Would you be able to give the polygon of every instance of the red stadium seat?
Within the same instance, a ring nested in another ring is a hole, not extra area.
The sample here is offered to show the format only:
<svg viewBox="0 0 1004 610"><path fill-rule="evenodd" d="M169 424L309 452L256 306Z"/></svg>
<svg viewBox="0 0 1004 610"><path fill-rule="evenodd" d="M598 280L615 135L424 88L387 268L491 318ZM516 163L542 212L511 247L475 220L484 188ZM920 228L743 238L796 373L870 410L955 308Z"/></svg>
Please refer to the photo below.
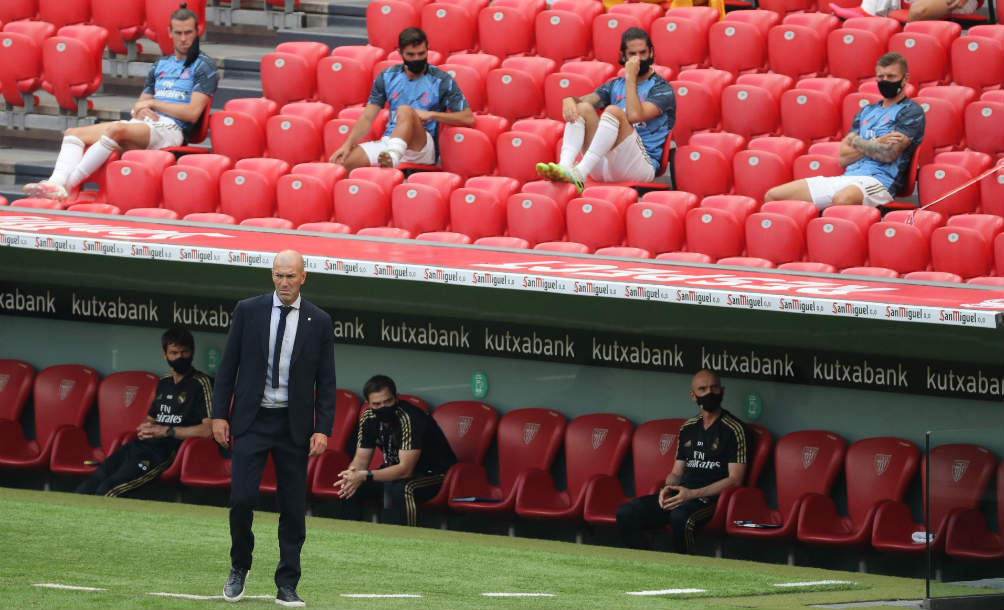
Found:
<svg viewBox="0 0 1004 610"><path fill-rule="evenodd" d="M999 170L987 176L980 183L980 189L981 209L982 213L1004 216L1004 171Z"/></svg>
<svg viewBox="0 0 1004 610"><path fill-rule="evenodd" d="M480 176L467 179L464 185L464 187L484 190L492 193L503 203L512 195L519 191L520 186L519 181L513 178L505 176Z"/></svg>
<svg viewBox="0 0 1004 610"><path fill-rule="evenodd" d="M401 184L404 180L404 174L399 170L392 168L370 167L361 167L355 169L349 174L349 178L369 181L375 184L389 197L395 187Z"/></svg>
<svg viewBox="0 0 1004 610"><path fill-rule="evenodd" d="M532 246L540 242L559 241L565 233L565 226L564 210L550 196L533 193L524 192L509 196L506 205L506 211L508 235L526 240Z"/></svg>
<svg viewBox="0 0 1004 610"><path fill-rule="evenodd" d="M754 538L789 539L795 537L801 503L806 494L813 493L828 495L842 464L846 445L844 439L831 432L819 430L808 430L786 434L777 441L774 460L777 486L777 509L768 508L763 492L753 488L742 488L735 491L730 498L727 512L725 529L730 536ZM736 525L736 521L747 521L757 524L773 524L781 527L769 529L748 528Z"/></svg>
<svg viewBox="0 0 1004 610"><path fill-rule="evenodd" d="M806 26L783 24L771 28L767 37L767 51L770 70L797 79L804 76L818 76L826 70L826 33L821 33Z"/></svg>
<svg viewBox="0 0 1004 610"><path fill-rule="evenodd" d="M631 205L627 210L625 221L626 233L626 244L631 247L640 248L656 255L680 250L683 244L684 228L680 214L672 207L652 202L643 202Z"/></svg>
<svg viewBox="0 0 1004 610"><path fill-rule="evenodd" d="M123 211L136 207L160 207L162 196L162 183L164 171L175 162L173 154L163 150L127 150L120 159L109 164L107 174L107 202L117 206Z"/></svg>
<svg viewBox="0 0 1004 610"><path fill-rule="evenodd" d="M512 7L495 5L481 10L478 15L478 38L481 51L501 57L526 53L532 50L534 46L534 23L527 18L527 14L523 11Z"/></svg>
<svg viewBox="0 0 1004 610"><path fill-rule="evenodd" d="M1004 78L1004 41L974 34L972 27L967 34L952 41L950 51L952 76L956 84L973 88L977 90L986 89L1000 89Z"/></svg>
<svg viewBox="0 0 1004 610"><path fill-rule="evenodd" d="M762 258L771 261L775 264L800 261L803 257L805 248L803 232L794 219L788 216L774 213L761 212L753 214L745 221L745 235L746 251L749 256Z"/></svg>
<svg viewBox="0 0 1004 610"><path fill-rule="evenodd" d="M91 2L87 0L38 0L38 19L45 22L52 23L57 29L67 25L87 23L91 18Z"/></svg>
<svg viewBox="0 0 1004 610"><path fill-rule="evenodd" d="M83 426L63 426L56 431L52 446L49 469L53 474L88 475L96 470L96 466L84 464L90 460L102 462L124 443L134 438L136 428L147 414L153 400L158 382L158 376L144 371L125 371L111 374L104 378L98 388L98 408L100 436L100 445L92 448L87 433Z"/></svg>
<svg viewBox="0 0 1004 610"><path fill-rule="evenodd" d="M179 3L175 0L146 0L145 4L146 26L145 36L159 45L160 50L163 55L169 55L174 52L173 43L170 37L170 15L178 9ZM206 7L206 0L190 0L186 3L188 8L196 14L198 23L198 33L200 37L204 34L206 21L205 17Z"/></svg>
<svg viewBox="0 0 1004 610"><path fill-rule="evenodd" d="M179 477L181 484L187 487L193 487L217 489L229 489L231 478L231 459L222 457L218 446L213 439L205 438L194 438L189 441L189 446L179 458L181 462ZM263 482L274 477L274 465L271 469L267 467L263 477Z"/></svg>
<svg viewBox="0 0 1004 610"><path fill-rule="evenodd" d="M926 87L920 90L919 95L923 97L935 97L946 100L954 105L960 117L964 115L965 107L977 99L977 93L973 88L956 84Z"/></svg>
<svg viewBox="0 0 1004 610"><path fill-rule="evenodd" d="M42 87L56 97L58 105L65 110L81 113L86 111L86 107L78 109L78 103L96 92L102 82L102 70L101 59L108 36L107 30L98 26L82 25L70 25L60 29L55 36L46 39L42 45L42 54L44 78Z"/></svg>
<svg viewBox="0 0 1004 610"><path fill-rule="evenodd" d="M919 452L914 444L904 439L891 437L861 439L849 447L846 454L844 468L846 475L847 517L838 515L835 503L828 495L816 493L805 496L802 501L798 520L797 537L800 542L830 546L862 547L870 544L874 517L879 507L886 502L901 502L916 472L919 460Z"/></svg>
<svg viewBox="0 0 1004 610"><path fill-rule="evenodd" d="M807 154L796 158L793 164L792 171L792 179L797 180L812 176L838 176L844 174L844 168L840 166L837 158L829 155L811 154Z"/></svg>
<svg viewBox="0 0 1004 610"><path fill-rule="evenodd" d="M936 229L931 235L931 260L934 270L954 273L966 279L973 277L987 275L993 266L995 241L1004 228L1004 220L1000 216L981 214L961 214L950 218L946 226Z"/></svg>
<svg viewBox="0 0 1004 610"><path fill-rule="evenodd" d="M27 101L34 102L32 94L42 87L43 78L42 48L44 40L55 33L55 28L49 23L30 21L7 23L0 35L0 89L8 106L25 106Z"/></svg>
<svg viewBox="0 0 1004 610"><path fill-rule="evenodd" d="M923 239L929 240L934 230L944 225L945 219L942 214L929 210L895 210L889 212L883 217L883 221L903 223L917 227L921 232Z"/></svg>
<svg viewBox="0 0 1004 610"><path fill-rule="evenodd" d="M544 107L543 86L543 80L538 84L534 76L523 70L511 68L500 68L491 71L485 81L486 109L489 113L503 117L511 122L516 119L536 116L540 115Z"/></svg>
<svg viewBox="0 0 1004 610"><path fill-rule="evenodd" d="M728 71L733 74L756 71L763 71L767 63L766 33L757 25L727 18L713 25L709 33L708 39L710 62L713 67ZM752 11L738 11L729 14L734 15L754 12ZM757 11L767 13L768 11Z"/></svg>
<svg viewBox="0 0 1004 610"><path fill-rule="evenodd" d="M911 74L911 78L918 86L946 84L950 81L949 60L948 49L951 43L943 44L935 35L911 29L912 27L926 22L910 22L903 31L892 36L889 41L888 50L894 52L898 52L906 58ZM949 22L942 22L952 24L961 32L960 25Z"/></svg>
<svg viewBox="0 0 1004 610"><path fill-rule="evenodd" d="M597 60L613 64L617 64L620 57L620 46L622 33L632 27L642 28L641 22L634 15L620 14L607 14L598 15L592 22L592 37L594 53Z"/></svg>
<svg viewBox="0 0 1004 610"><path fill-rule="evenodd" d="M692 134L696 132L720 129L721 120L721 99L714 96L712 90L704 84L690 81L673 80L671 84L674 90L676 102L676 120L673 130L673 139L679 147L687 144Z"/></svg>
<svg viewBox="0 0 1004 610"><path fill-rule="evenodd" d="M345 169L339 165L320 162L299 164L293 167L289 174L281 176L276 183L276 216L289 220L295 227L310 222L326 222L333 216L333 195L334 185L345 177Z"/></svg>
<svg viewBox="0 0 1004 610"><path fill-rule="evenodd" d="M763 258L746 256L734 256L719 259L716 264L722 265L744 267L769 268L774 268L775 264L769 260Z"/></svg>
<svg viewBox="0 0 1004 610"><path fill-rule="evenodd" d="M585 188L581 194L581 197L602 199L614 204L622 217L630 205L638 202L638 192L631 188L623 186L599 184L593 184Z"/></svg>
<svg viewBox="0 0 1004 610"><path fill-rule="evenodd" d="M98 214L118 215L122 213L120 208L114 205L103 203L77 203L67 207L66 210L72 212Z"/></svg>
<svg viewBox="0 0 1004 610"><path fill-rule="evenodd" d="M499 135L497 142L497 156L498 170L501 175L516 178L520 183L534 181L538 178L535 167L537 162L552 162L557 160L555 154L557 138L547 139L540 134L514 130Z"/></svg>
<svg viewBox="0 0 1004 610"><path fill-rule="evenodd" d="M641 199L641 203L652 203L664 205L671 208L677 213L681 220L685 217L687 212L699 205L700 200L695 194L682 191L651 191L643 195Z"/></svg>
<svg viewBox="0 0 1004 610"><path fill-rule="evenodd" d="M679 81L684 81L700 83L706 86L711 93L713 100L720 101L723 90L735 81L735 76L727 71L710 68L703 69L692 69L682 70L678 76Z"/></svg>
<svg viewBox="0 0 1004 610"><path fill-rule="evenodd" d="M497 56L485 53L475 53L461 52L450 55L447 61L450 64L456 64L468 66L477 70L482 79L486 79L489 72L501 66L501 59Z"/></svg>
<svg viewBox="0 0 1004 610"><path fill-rule="evenodd" d="M213 112L210 116L210 131L212 132L213 152L230 157L234 161L246 158L254 158L262 156L265 150L265 128L268 118L276 113L278 107L274 101L263 98L242 98L228 101L224 106L224 110Z"/></svg>
<svg viewBox="0 0 1004 610"><path fill-rule="evenodd" d="M879 551L921 555L927 551L928 544L913 542L912 533L929 531L933 536L930 546L934 553L940 554L944 548L948 518L953 512L977 507L993 476L996 461L992 453L982 447L969 444L948 444L932 448L929 453L922 458L920 471L925 474L930 463L929 475L921 476L922 500L931 527L928 531L924 524L914 522L910 508L902 502L888 502L878 507L874 520L871 541L872 547ZM930 493L930 504L928 504L928 489Z"/></svg>
<svg viewBox="0 0 1004 610"><path fill-rule="evenodd" d="M477 45L477 10L469 10L467 6L456 4L440 2L425 5L421 10L421 28L428 35L430 48L446 55L459 51L474 50Z"/></svg>
<svg viewBox="0 0 1004 610"><path fill-rule="evenodd" d="M635 429L632 439L631 448L633 457L634 487L637 496L656 493L665 481L666 475L674 468L679 430L685 419L660 419L647 422ZM622 504L633 499L625 495L617 475L602 475L595 478L587 488L583 508L583 518L587 523L615 525L616 521L616 510Z"/></svg>
<svg viewBox="0 0 1004 610"><path fill-rule="evenodd" d="M289 230L293 230L295 226L291 221L283 218L269 217L263 218L247 218L238 223L243 226L247 226L263 228Z"/></svg>
<svg viewBox="0 0 1004 610"><path fill-rule="evenodd" d="M913 100L919 104L925 113L925 129L923 141L921 145L922 151L917 151L922 154L921 165L925 164L930 161L929 157L933 154L960 149L963 144L963 125L962 116L951 102L941 98L920 96Z"/></svg>
<svg viewBox="0 0 1004 610"><path fill-rule="evenodd" d="M32 19L37 16L38 8L38 0L8 0L0 4L0 22L7 23L17 20L23 20Z"/></svg>
<svg viewBox="0 0 1004 610"><path fill-rule="evenodd" d="M339 473L347 468L351 460L348 454L350 444L355 448L355 441L351 436L361 413L361 400L355 393L340 388L336 393L336 403L334 424L327 451L318 458L311 475L311 495L316 498L337 498L340 490L333 485L339 478Z"/></svg>
<svg viewBox="0 0 1004 610"><path fill-rule="evenodd" d="M461 233L449 231L435 231L420 234L414 237L416 240L437 242L442 243L467 245L474 242L468 235Z"/></svg>
<svg viewBox="0 0 1004 610"><path fill-rule="evenodd" d="M684 263L693 263L710 264L714 263L714 259L707 255L699 252L670 252L657 255L656 260L674 261Z"/></svg>
<svg viewBox="0 0 1004 610"><path fill-rule="evenodd" d="M737 194L746 195L758 200L762 200L766 192L774 186L792 181L792 170L794 159L805 152L805 144L800 140L788 137L761 137L750 141L746 150L737 152L733 159L734 189Z"/></svg>
<svg viewBox="0 0 1004 610"><path fill-rule="evenodd" d="M419 13L415 6L409 2L398 0L374 0L366 5L366 24L369 43L388 51L396 49L398 45L398 34L407 27L419 27L421 23Z"/></svg>
<svg viewBox="0 0 1004 610"><path fill-rule="evenodd" d="M1004 153L1004 102L976 101L967 106L964 114L966 139L967 148L998 157Z"/></svg>
<svg viewBox="0 0 1004 610"><path fill-rule="evenodd" d="M353 59L361 63L368 71L372 73L377 63L383 60L387 55L387 51L378 46L370 45L345 45L332 48L330 55L332 57L340 57Z"/></svg>
<svg viewBox="0 0 1004 610"><path fill-rule="evenodd" d="M780 125L780 95L792 86L794 81L789 77L778 74L747 74L739 77L736 84L728 86L723 90L721 99L722 127L726 131L749 138L755 135L778 134Z"/></svg>
<svg viewBox="0 0 1004 610"><path fill-rule="evenodd" d="M246 218L273 216L275 207L275 190L278 179L289 171L289 164L280 159L253 158L239 160L232 169L222 173L220 180L220 212L234 216L237 223Z"/></svg>
<svg viewBox="0 0 1004 610"><path fill-rule="evenodd" d="M694 209L687 213L685 220L688 250L705 254L715 260L726 257L742 255L744 245L743 226L733 213L721 209L701 207Z"/></svg>
<svg viewBox="0 0 1004 610"><path fill-rule="evenodd" d="M129 46L133 46L133 58L138 49L134 42L144 36L146 27L145 4L144 0L91 0L91 24L106 28L109 33L107 44L109 50L118 54L130 54Z"/></svg>
<svg viewBox="0 0 1004 610"><path fill-rule="evenodd" d="M580 416L571 421L565 429L566 483L564 491L558 491L550 472L540 469L530 469L517 487L515 507L516 514L523 518L581 520L587 490L593 478L604 476L616 476L629 447L633 431L633 424L621 415L599 413Z"/></svg>
<svg viewBox="0 0 1004 610"><path fill-rule="evenodd" d="M518 488L522 487L532 471L548 471L561 445L565 427L565 417L553 410L532 408L509 411L500 420L497 431L498 458L499 468L498 485L490 484L483 466L472 464L460 464L457 468L450 489L448 505L451 509L461 512L508 513L514 510ZM457 501L458 498L476 498L473 502ZM478 501L477 498L488 498L495 501Z"/></svg>
<svg viewBox="0 0 1004 610"><path fill-rule="evenodd" d="M572 59L576 59L588 56L591 50L591 21L585 21L581 15L563 10L545 10L536 16L534 26L537 54L560 63Z"/></svg>
<svg viewBox="0 0 1004 610"><path fill-rule="evenodd" d="M165 167L162 179L163 207L171 210L182 216L195 212L213 212L219 207L219 183L222 173L234 166L230 157L219 154L183 155L174 166Z"/></svg>
<svg viewBox="0 0 1004 610"><path fill-rule="evenodd" d="M440 405L431 413L447 439L457 458L458 463L471 464L481 467L488 449L496 435L498 424L498 414L492 406L485 403L473 401L452 401ZM447 505L453 478L459 468L453 465L447 472L439 492L436 496L423 503L423 507L442 507Z"/></svg>
<svg viewBox="0 0 1004 610"><path fill-rule="evenodd" d="M678 148L675 158L675 174L678 189L695 194L700 197L731 192L733 179L732 159L745 144L744 138L739 135L722 132L720 133L702 133L691 136L689 144Z"/></svg>
<svg viewBox="0 0 1004 610"><path fill-rule="evenodd" d="M179 214L173 210L162 208L135 208L127 211L122 215L154 219L177 220L180 218Z"/></svg>
<svg viewBox="0 0 1004 610"><path fill-rule="evenodd" d="M373 83L372 68L368 67L362 62L354 58L342 56L329 56L321 59L316 66L316 95L318 100L338 109L348 106L366 103Z"/></svg>
<svg viewBox="0 0 1004 610"><path fill-rule="evenodd" d="M806 261L804 262L797 262L785 263L778 266L779 270L816 273L835 273L838 271L834 266L823 263Z"/></svg>
<svg viewBox="0 0 1004 610"><path fill-rule="evenodd" d="M808 143L820 140L830 140L837 141L841 139L842 119L841 107L842 99L836 101L828 94L820 91L800 88L797 84L795 88L787 91L781 96L780 109L782 131L784 135L800 139Z"/></svg>
<svg viewBox="0 0 1004 610"><path fill-rule="evenodd" d="M480 112L484 110L485 100L485 87L483 78L477 70L473 67L461 64L452 64L448 63L439 65L439 68L448 73L454 80L457 84L471 108L475 112Z"/></svg>
<svg viewBox="0 0 1004 610"><path fill-rule="evenodd" d="M450 195L450 223L452 230L466 234L473 240L478 238L503 234L505 230L506 214L505 200L498 197L496 193L479 188L462 187L456 190Z"/></svg>
<svg viewBox="0 0 1004 610"><path fill-rule="evenodd" d="M10 422L19 423L22 412L27 402L35 375L35 371L28 363L13 359L0 359L0 379L4 379L4 383L0 388L0 428L10 424L2 422Z"/></svg>
<svg viewBox="0 0 1004 610"><path fill-rule="evenodd" d="M475 241L474 245L496 248L529 249L530 245L527 240L514 237L496 236L481 238Z"/></svg>
<svg viewBox="0 0 1004 610"><path fill-rule="evenodd" d="M875 68L878 58L886 52L889 37L899 30L899 24L895 20L885 17L861 17L847 20L841 28L831 31L827 38L827 49L828 71L833 76L857 82L875 78Z"/></svg>
<svg viewBox="0 0 1004 610"><path fill-rule="evenodd" d="M453 186L445 191L430 185L412 181L396 186L393 191L391 201L393 224L415 234L443 230L449 225L449 197L453 190L459 188L460 180L459 176L442 172L428 172L448 175L455 179Z"/></svg>
<svg viewBox="0 0 1004 610"><path fill-rule="evenodd" d="M355 232L362 228L387 226L390 216L390 194L378 185L366 179L348 178L338 182L334 188L334 221L349 226Z"/></svg>
<svg viewBox="0 0 1004 610"><path fill-rule="evenodd" d="M238 221L232 215L221 213L195 212L185 215L182 219L187 222L214 224L236 225Z"/></svg>
<svg viewBox="0 0 1004 610"><path fill-rule="evenodd" d="M958 275L953 273L934 271L915 271L903 274L903 279L918 281L949 283L962 283L963 279Z"/></svg>
<svg viewBox="0 0 1004 610"><path fill-rule="evenodd" d="M568 203L568 202L578 196L578 192L574 186L567 183L555 182L544 180L539 180L531 182L525 183L522 188L522 192L527 193L534 193L549 196L557 205L563 215Z"/></svg>
<svg viewBox="0 0 1004 610"><path fill-rule="evenodd" d="M448 127L443 129L439 139L442 169L459 175L465 178L470 176L489 175L495 172L496 162L495 143L499 134L505 131L509 123L505 118L479 114L476 118L476 128Z"/></svg>
<svg viewBox="0 0 1004 610"><path fill-rule="evenodd" d="M266 125L266 139L268 156L281 159L291 165L322 160L324 152L323 132L325 124L336 115L333 107L325 103L313 102L289 103L282 107L280 114L270 117Z"/></svg>
<svg viewBox="0 0 1004 610"><path fill-rule="evenodd" d="M748 456L749 462L744 482L745 487L751 488L756 485L769 459L773 449L773 436L767 429L759 425L746 423L748 441L753 447ZM711 519L703 526L702 531L708 533L723 533L725 529L725 520L729 504L729 498L741 487L730 487L723 490L720 495Z"/></svg>
<svg viewBox="0 0 1004 610"><path fill-rule="evenodd" d="M945 551L948 556L960 559L1004 562L1004 461L997 471L996 483L997 493L997 532L991 532L987 527L986 518L978 508L970 508L954 512L949 516L946 528Z"/></svg>
<svg viewBox="0 0 1004 610"><path fill-rule="evenodd" d="M611 246L597 249L594 254L598 256L609 257L649 259L653 257L652 253L646 249L628 246Z"/></svg>
<svg viewBox="0 0 1004 610"><path fill-rule="evenodd" d="M651 35L655 56L662 65L671 66L675 71L684 68L701 68L709 66L708 24L687 18L667 14L666 16L656 19L652 26Z"/></svg>
<svg viewBox="0 0 1004 610"><path fill-rule="evenodd" d="M360 236L369 237L391 238L398 239L412 239L412 233L404 229L392 227L369 227L358 230L356 234Z"/></svg>
<svg viewBox="0 0 1004 610"><path fill-rule="evenodd" d="M989 168L991 164L991 158L984 153L966 150L962 151L941 153L935 156L934 163L921 166L918 178L918 198L921 206L925 206L946 195L958 187L974 178ZM963 189L933 205L932 209L948 216L969 213L975 210L979 203L980 191L971 187Z"/></svg>
<svg viewBox="0 0 1004 610"><path fill-rule="evenodd" d="M872 225L868 233L868 246L870 265L889 268L900 274L927 269L929 258L929 240L917 226L896 222L880 222Z"/></svg>
<svg viewBox="0 0 1004 610"><path fill-rule="evenodd" d="M15 207L24 207L36 209L46 209L61 210L65 208L66 206L65 202L48 199L36 198L23 198L21 199L11 201L9 205Z"/></svg>
<svg viewBox="0 0 1004 610"><path fill-rule="evenodd" d="M619 246L624 240L624 215L615 205L605 200L580 197L570 201L566 210L566 231L569 240L586 245L590 251L609 246Z"/></svg>
<svg viewBox="0 0 1004 610"><path fill-rule="evenodd" d="M757 211L760 204L759 201L751 197L740 195L711 195L701 199L700 208L713 208L727 211L733 214L740 224L744 224L749 215Z"/></svg>
<svg viewBox="0 0 1004 610"><path fill-rule="evenodd" d="M19 421L0 420L0 469L42 469L48 466L55 436L58 430L64 426L82 427L85 419L93 404L98 390L99 376L95 370L81 365L59 365L45 368L35 376L32 397L35 420L34 441L26 439Z"/></svg>
<svg viewBox="0 0 1004 610"><path fill-rule="evenodd" d="M540 250L558 252L580 254L587 254L591 253L591 249L587 245L576 242L555 241L553 242L543 242L539 243L532 248L535 250Z"/></svg>
<svg viewBox="0 0 1004 610"><path fill-rule="evenodd" d="M884 278L895 279L900 277L896 271L885 267L871 266L858 266L854 267L850 267L840 270L841 274L860 276L871 278Z"/></svg>
<svg viewBox="0 0 1004 610"><path fill-rule="evenodd" d="M350 227L341 223L329 222L315 222L313 223L305 223L297 227L297 230L304 231L309 231L325 233L342 234L351 234L352 232Z"/></svg>
<svg viewBox="0 0 1004 610"><path fill-rule="evenodd" d="M836 206L825 209L822 217L809 221L806 230L807 257L809 261L829 264L839 269L863 265L867 256L867 240L868 228L879 219L880 213L876 208L868 208L861 206ZM857 209L863 210L858 214ZM844 215L854 216L849 218Z"/></svg>
<svg viewBox="0 0 1004 610"><path fill-rule="evenodd" d="M793 219L800 230L803 234L809 222L819 216L819 209L813 204L808 202L797 200L775 200L777 201L767 202L762 205L759 211L761 212L784 215Z"/></svg>

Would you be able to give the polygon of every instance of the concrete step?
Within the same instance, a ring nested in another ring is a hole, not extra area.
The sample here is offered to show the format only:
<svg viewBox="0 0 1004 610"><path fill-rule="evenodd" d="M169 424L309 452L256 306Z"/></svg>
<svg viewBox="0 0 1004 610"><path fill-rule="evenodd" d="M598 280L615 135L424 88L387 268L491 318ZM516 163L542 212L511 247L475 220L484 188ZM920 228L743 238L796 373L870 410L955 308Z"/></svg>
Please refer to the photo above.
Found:
<svg viewBox="0 0 1004 610"><path fill-rule="evenodd" d="M283 42L305 40L321 42L332 48L345 45L365 45L368 41L366 30L353 25L333 25L319 28L307 28L295 30L291 29L280 29L277 34L277 44Z"/></svg>

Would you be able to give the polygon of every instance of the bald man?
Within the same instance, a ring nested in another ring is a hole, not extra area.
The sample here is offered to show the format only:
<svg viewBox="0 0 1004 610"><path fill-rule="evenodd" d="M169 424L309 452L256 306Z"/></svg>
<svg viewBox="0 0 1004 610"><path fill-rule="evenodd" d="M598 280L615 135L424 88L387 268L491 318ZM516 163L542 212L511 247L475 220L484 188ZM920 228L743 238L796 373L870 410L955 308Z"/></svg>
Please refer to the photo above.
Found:
<svg viewBox="0 0 1004 610"><path fill-rule="evenodd" d="M703 368L691 380L690 399L699 406L699 414L685 421L679 432L676 461L658 494L645 495L621 505L616 512L617 524L625 544L633 548L650 548L645 531L672 526L674 551L680 553L694 553L694 530L713 516L719 494L728 487L742 485L748 462L748 436L743 422L721 407L724 392L718 374Z"/></svg>
<svg viewBox="0 0 1004 610"><path fill-rule="evenodd" d="M275 465L280 516L278 531L280 558L274 578L277 589L276 603L289 607L305 606L295 591L301 575L300 553L305 537L305 511L308 457L324 453L333 424L336 387L332 320L328 314L301 297L300 290L306 279L303 258L298 252L287 250L276 255L272 268L273 293L242 300L236 306L215 381L212 414L213 436L222 447L233 448L231 497L230 502L231 570L222 594L227 602L238 602L244 595L245 581L251 565L254 542L252 523L261 477L269 453Z"/></svg>

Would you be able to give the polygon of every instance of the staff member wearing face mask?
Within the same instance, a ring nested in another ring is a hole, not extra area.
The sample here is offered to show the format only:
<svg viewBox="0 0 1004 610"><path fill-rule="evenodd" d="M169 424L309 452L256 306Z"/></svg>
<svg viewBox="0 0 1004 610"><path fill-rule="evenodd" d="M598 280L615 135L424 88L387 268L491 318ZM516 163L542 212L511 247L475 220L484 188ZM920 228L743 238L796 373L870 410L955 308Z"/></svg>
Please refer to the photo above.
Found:
<svg viewBox="0 0 1004 610"><path fill-rule="evenodd" d="M674 551L680 553L693 553L695 529L714 515L718 495L728 487L742 485L745 475L749 457L748 435L743 422L721 407L724 392L718 374L704 368L695 374L691 382L690 398L700 407L699 415L689 419L681 426L675 463L659 493L640 497L621 505L616 512L617 524L625 544L633 548L648 549L651 545L644 532L671 525Z"/></svg>
<svg viewBox="0 0 1004 610"><path fill-rule="evenodd" d="M833 205L865 205L875 207L889 203L906 182L913 157L923 138L925 126L924 111L918 104L906 97L905 87L909 79L906 60L901 54L890 52L879 58L876 65L877 84L883 99L862 108L854 118L850 132L842 141L839 152L839 164L846 169L842 176L825 177L819 176L793 181L770 189L765 196L765 202L777 200L800 200L812 202L821 210Z"/></svg>
<svg viewBox="0 0 1004 610"><path fill-rule="evenodd" d="M602 182L649 182L666 170L661 163L666 140L675 123L675 98L672 86L651 69L654 61L653 47L648 34L639 28L629 28L622 34L620 63L624 66L624 75L604 83L596 91L581 98L572 96L564 99L562 110L565 126L559 163L537 163L536 172L548 180L572 183L581 194L587 177ZM595 112L604 109L599 118ZM581 152L581 161L574 163Z"/></svg>
<svg viewBox="0 0 1004 610"><path fill-rule="evenodd" d="M379 73L374 81L367 103L361 115L356 121L346 140L330 157L330 162L343 165L347 171L366 166L396 167L400 163L435 165L437 161L436 141L440 124L468 127L474 126L474 114L459 87L450 74L428 63L428 42L426 34L420 29L410 26L399 33L399 51L404 63L387 68ZM359 142L369 133L373 121L386 103L389 108L388 124L380 141Z"/></svg>
<svg viewBox="0 0 1004 610"><path fill-rule="evenodd" d="M458 460L435 420L426 412L408 402L399 401L394 381L386 375L376 375L365 383L363 393L369 405L360 418L355 455L349 467L340 474L335 486L340 488L341 504L338 517L359 520L362 516L362 505L367 498L388 496L390 505L385 507L382 523L417 525L417 505L433 497L439 492L447 470ZM376 447L382 450L383 462L377 471L368 469Z"/></svg>
<svg viewBox="0 0 1004 610"><path fill-rule="evenodd" d="M162 334L162 351L172 372L160 378L155 396L147 415L138 427L136 439L121 446L99 465L96 471L76 489L77 493L111 496L118 496L154 479L170 466L183 439L194 437L211 437L210 407L212 399L212 382L210 377L192 367L194 340L190 332L182 327L172 327Z"/></svg>

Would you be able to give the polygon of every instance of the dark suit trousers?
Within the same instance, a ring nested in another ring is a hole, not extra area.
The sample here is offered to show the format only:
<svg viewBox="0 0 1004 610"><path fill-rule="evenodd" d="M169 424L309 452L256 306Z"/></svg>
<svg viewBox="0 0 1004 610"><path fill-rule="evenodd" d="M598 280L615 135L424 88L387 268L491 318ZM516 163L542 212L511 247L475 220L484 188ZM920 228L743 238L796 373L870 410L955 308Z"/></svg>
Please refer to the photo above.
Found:
<svg viewBox="0 0 1004 610"><path fill-rule="evenodd" d="M275 574L276 586L296 586L301 576L300 554L305 538L306 484L309 447L295 445L290 434L289 415L286 408L274 409L259 408L257 415L247 432L234 440L233 447L231 499L230 504L231 560L233 568L250 569L254 544L252 529L253 513L258 497L258 490L268 454L272 454L276 471L277 493L280 510L278 533L280 559Z"/></svg>
<svg viewBox="0 0 1004 610"><path fill-rule="evenodd" d="M705 497L693 499L670 511L663 510L659 505L657 493L639 497L622 505L617 509L616 516L617 525L626 546L641 549L652 549L651 542L645 534L646 530L662 529L667 525L671 525L674 552L694 554L694 536L696 528L710 520L714 513L717 497Z"/></svg>

